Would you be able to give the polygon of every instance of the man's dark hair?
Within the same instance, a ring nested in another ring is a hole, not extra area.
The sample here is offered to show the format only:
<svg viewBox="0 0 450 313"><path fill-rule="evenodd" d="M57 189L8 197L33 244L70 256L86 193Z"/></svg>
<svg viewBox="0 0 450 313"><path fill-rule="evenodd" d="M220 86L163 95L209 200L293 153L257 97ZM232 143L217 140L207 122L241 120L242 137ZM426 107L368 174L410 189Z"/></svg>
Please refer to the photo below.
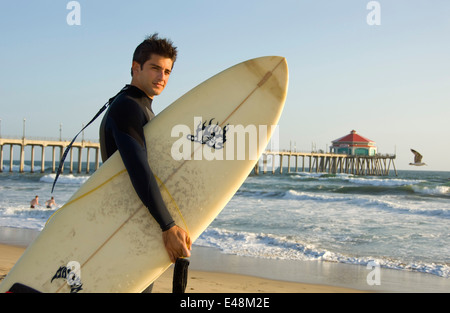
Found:
<svg viewBox="0 0 450 313"><path fill-rule="evenodd" d="M157 33L147 37L141 44L137 46L133 55L133 60L140 64L142 69L145 62L151 58L152 54L156 54L164 57L169 58L175 63L177 55L177 47L175 47L170 39L159 38ZM131 70L131 76L133 76L133 72Z"/></svg>

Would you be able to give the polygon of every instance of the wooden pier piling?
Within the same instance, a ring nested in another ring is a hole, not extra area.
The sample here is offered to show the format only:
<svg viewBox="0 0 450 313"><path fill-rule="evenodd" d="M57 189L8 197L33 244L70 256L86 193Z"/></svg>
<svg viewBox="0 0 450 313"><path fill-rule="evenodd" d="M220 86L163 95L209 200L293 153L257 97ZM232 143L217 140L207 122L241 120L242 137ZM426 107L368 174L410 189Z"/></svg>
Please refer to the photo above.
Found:
<svg viewBox="0 0 450 313"><path fill-rule="evenodd" d="M70 143L70 141L33 140L25 139L16 139L0 138L0 172L3 172L4 150L4 146L9 146L10 150L9 167L9 171L13 172L14 150L14 146L20 146L20 159L19 172L22 173L25 171L25 147L31 146L30 157L31 164L30 171L32 174L35 170L35 157L36 147L41 147L41 173L45 172L45 154L46 148L51 147L52 151L51 159L52 165L52 173L54 173L63 153L65 149ZM95 149L95 170L98 169L100 161L100 144L95 142L87 141L83 141L79 142L74 142L70 151L70 158L69 162L70 166L69 172L73 174L73 150L78 148L78 168L77 173L81 173L82 169L82 164L83 150L87 151L85 155L87 167L85 172L89 173L90 169L90 149ZM58 157L55 150L59 150Z"/></svg>

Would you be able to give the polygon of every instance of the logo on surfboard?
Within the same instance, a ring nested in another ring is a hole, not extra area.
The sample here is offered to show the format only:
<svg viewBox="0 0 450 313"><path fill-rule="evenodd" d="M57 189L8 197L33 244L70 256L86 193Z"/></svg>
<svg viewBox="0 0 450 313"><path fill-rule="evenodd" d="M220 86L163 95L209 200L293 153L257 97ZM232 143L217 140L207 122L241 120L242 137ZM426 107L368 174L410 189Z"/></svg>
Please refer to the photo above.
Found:
<svg viewBox="0 0 450 313"><path fill-rule="evenodd" d="M211 148L219 150L219 149L223 149L224 145L226 141L226 133L228 129L228 124L222 128L217 121L214 125L213 123L214 117L211 120L199 123L196 130L194 135L187 135L187 139L193 142L197 142L203 144L205 144Z"/></svg>
<svg viewBox="0 0 450 313"><path fill-rule="evenodd" d="M76 261L71 261L65 266L60 266L53 277L50 282L52 283L54 279L66 279L67 283L70 287L70 293L77 293L82 290L81 273L81 268L80 264Z"/></svg>

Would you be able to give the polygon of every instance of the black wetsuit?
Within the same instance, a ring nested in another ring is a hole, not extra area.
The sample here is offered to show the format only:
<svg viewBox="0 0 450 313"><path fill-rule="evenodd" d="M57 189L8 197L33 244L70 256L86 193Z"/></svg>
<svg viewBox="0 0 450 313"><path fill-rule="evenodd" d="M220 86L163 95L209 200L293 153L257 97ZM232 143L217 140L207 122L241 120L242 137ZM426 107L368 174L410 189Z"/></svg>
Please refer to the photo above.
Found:
<svg viewBox="0 0 450 313"><path fill-rule="evenodd" d="M162 199L157 182L152 172L147 160L147 151L143 129L144 125L148 122L155 116L151 108L152 100L141 90L135 86L127 85L112 101L102 121L100 128L100 138L101 150L103 163L118 149L135 190L144 204L158 223L163 231L167 230L175 224Z"/></svg>

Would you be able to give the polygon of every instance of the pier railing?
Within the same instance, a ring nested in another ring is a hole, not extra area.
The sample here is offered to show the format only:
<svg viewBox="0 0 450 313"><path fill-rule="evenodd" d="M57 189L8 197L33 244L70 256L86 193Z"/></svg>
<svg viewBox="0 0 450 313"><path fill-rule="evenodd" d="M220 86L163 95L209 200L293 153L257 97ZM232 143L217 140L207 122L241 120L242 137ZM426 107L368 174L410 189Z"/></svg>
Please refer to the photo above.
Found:
<svg viewBox="0 0 450 313"><path fill-rule="evenodd" d="M20 159L19 172L24 172L25 164L25 149L28 145L31 147L30 152L31 168L30 172L34 173L35 165L35 150L40 148L41 156L40 160L41 164L41 172L45 172L45 152L47 148L52 148L52 172L55 172L57 166L56 162L60 160L64 150L70 143L70 140L50 140L30 139L24 138L20 139L10 138L0 138L0 172L3 172L4 150L4 146L9 146L9 150L10 156L9 160L10 164L9 169L11 173L13 169L14 153L14 146L20 146ZM74 155L73 150L78 149L78 167L77 172L81 173L82 169L83 151L85 150L86 173L89 173L90 169L90 150L95 149L95 170L99 168L100 144L96 142L86 141L82 140L81 142L74 142L70 151L69 158L69 169L70 173L74 172L73 163L74 165ZM56 150L60 150L57 156Z"/></svg>
<svg viewBox="0 0 450 313"><path fill-rule="evenodd" d="M259 174L262 166L262 170L264 174L268 172L268 167L274 175L278 170L281 175L283 173L284 159L287 159L287 172L305 172L328 173L332 174L341 173L360 175L388 176L392 165L396 176L397 172L394 161L397 155L387 154L378 154L373 156L361 155L354 155L312 152L275 151L265 151L256 165L254 169L255 174ZM292 167L292 159L295 161L294 170Z"/></svg>

